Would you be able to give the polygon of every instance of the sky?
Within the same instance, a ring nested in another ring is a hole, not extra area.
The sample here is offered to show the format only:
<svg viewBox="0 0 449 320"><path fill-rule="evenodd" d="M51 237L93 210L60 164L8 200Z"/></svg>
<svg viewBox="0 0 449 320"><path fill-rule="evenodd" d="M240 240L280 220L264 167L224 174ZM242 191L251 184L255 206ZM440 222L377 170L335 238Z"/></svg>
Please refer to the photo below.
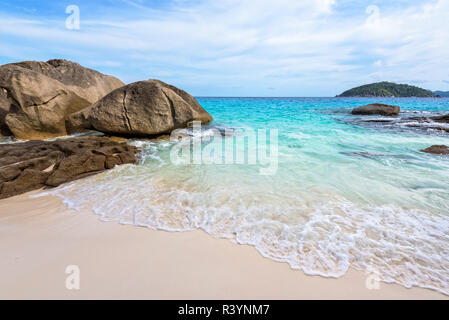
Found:
<svg viewBox="0 0 449 320"><path fill-rule="evenodd" d="M0 64L28 60L68 59L107 74L114 75L126 83L155 78L179 87L196 96L286 96L291 97L334 96L353 87L379 81L390 81L414 85L433 90L449 90L449 0L243 0L136 0L76 1L0 0ZM68 10L74 6L79 9L79 28L76 28L74 11Z"/></svg>

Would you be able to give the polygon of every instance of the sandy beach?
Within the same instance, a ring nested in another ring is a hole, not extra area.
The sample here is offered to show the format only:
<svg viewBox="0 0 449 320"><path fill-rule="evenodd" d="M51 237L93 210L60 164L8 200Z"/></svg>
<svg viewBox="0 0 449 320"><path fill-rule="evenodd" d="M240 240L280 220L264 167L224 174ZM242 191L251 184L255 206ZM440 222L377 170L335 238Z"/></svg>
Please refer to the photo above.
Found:
<svg viewBox="0 0 449 320"><path fill-rule="evenodd" d="M352 270L340 279L306 276L303 272L290 269L288 265L263 258L253 247L238 245L226 239L216 239L201 231L181 233L172 233L122 225L115 222L103 222L91 212L78 212L68 209L59 198L51 196L29 198L30 193L0 201L0 299L200 299L448 299L449 297L434 291L419 288L407 289L398 285L381 283L379 289L366 289L367 274ZM69 265L77 265L80 270L80 290L67 290L65 269Z"/></svg>

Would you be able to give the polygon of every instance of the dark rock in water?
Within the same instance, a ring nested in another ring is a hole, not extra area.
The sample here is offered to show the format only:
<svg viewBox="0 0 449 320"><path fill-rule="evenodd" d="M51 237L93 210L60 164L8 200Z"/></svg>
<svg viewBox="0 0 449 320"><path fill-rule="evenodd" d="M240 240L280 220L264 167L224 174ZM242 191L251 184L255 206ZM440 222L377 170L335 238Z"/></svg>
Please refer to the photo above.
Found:
<svg viewBox="0 0 449 320"><path fill-rule="evenodd" d="M31 141L20 143L0 144L0 199L16 195L47 186L54 187L66 182L72 181L110 169L117 165L136 162L136 155L139 151L136 147L113 141L105 137L81 137L51 141Z"/></svg>
<svg viewBox="0 0 449 320"><path fill-rule="evenodd" d="M449 123L449 114L447 115L439 116L435 117L431 117L430 119L436 122L445 123Z"/></svg>
<svg viewBox="0 0 449 320"><path fill-rule="evenodd" d="M188 127L195 120L204 123L212 121L212 117L201 106L194 97L177 88L157 80L148 80L133 83L115 90L97 102L88 109L71 116L68 121L75 127L82 127L120 136L152 136L166 134L176 129Z"/></svg>
<svg viewBox="0 0 449 320"><path fill-rule="evenodd" d="M89 106L111 91L124 85L121 81L111 76L104 75L96 71L83 67L76 63L65 60L51 60L47 62L28 61L0 66L0 128L2 132L8 130L6 133L11 133L18 139L41 139L66 135L67 131L65 121L70 114L77 112Z"/></svg>
<svg viewBox="0 0 449 320"><path fill-rule="evenodd" d="M420 151L423 152L431 154L444 155L449 155L449 147L444 145L434 145L430 147L422 150Z"/></svg>
<svg viewBox="0 0 449 320"><path fill-rule="evenodd" d="M377 103L373 104L371 104L359 107L352 110L352 114L357 115L376 115L393 116L398 115L400 111L400 107L396 106L389 105Z"/></svg>
<svg viewBox="0 0 449 320"><path fill-rule="evenodd" d="M431 113L427 111L410 111L406 110L396 117L389 117L372 115L364 116L355 116L345 117L339 120L347 124L367 127L372 128L386 130L397 133L398 132L415 132L420 134L446 136L449 132L449 115L442 116L437 113Z"/></svg>

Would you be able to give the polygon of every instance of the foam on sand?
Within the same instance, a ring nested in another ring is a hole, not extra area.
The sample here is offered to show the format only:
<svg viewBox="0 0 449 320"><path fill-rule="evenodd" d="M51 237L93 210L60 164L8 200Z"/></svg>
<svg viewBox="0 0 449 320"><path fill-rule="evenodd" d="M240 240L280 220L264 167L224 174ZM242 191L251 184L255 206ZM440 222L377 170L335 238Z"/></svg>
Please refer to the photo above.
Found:
<svg viewBox="0 0 449 320"><path fill-rule="evenodd" d="M361 270L375 270L382 281L401 284L406 287L416 286L434 289L449 295L449 262L445 257L449 256L449 217L419 209L404 209L398 206L359 206L341 196L322 190L297 191L283 196L265 194L249 186L245 187L233 186L216 188L209 186L204 189L190 186L189 177L167 178L155 177L146 173L145 166L123 166L112 171L66 185L44 193L61 197L72 208L80 210L92 209L104 220L168 231L185 231L201 229L214 236L232 239L241 244L253 245L264 256L278 261L287 262L292 268L303 270L306 274L330 277L339 277L345 274L351 266Z"/></svg>

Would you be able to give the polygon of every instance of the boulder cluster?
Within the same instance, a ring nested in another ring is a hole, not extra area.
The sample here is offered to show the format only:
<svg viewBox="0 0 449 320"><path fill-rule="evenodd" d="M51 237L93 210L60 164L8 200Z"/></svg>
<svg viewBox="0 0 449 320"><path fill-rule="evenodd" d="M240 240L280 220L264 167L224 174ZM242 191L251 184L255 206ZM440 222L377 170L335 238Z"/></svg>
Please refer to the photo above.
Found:
<svg viewBox="0 0 449 320"><path fill-rule="evenodd" d="M175 129L188 126L192 121L210 122L212 118L191 95L182 90L157 80L141 81L125 85L118 79L81 66L77 63L65 60L51 60L46 62L28 61L0 66L0 135L11 135L22 140L51 138L88 130L93 130L121 136L155 136L169 133Z"/></svg>
<svg viewBox="0 0 449 320"><path fill-rule="evenodd" d="M351 113L354 115L370 115L391 116L395 116L399 115L401 107L378 103L374 103L353 109ZM449 124L449 115L444 115L440 116L436 116L427 118L422 117L416 118L409 118L420 123L432 123ZM420 151L421 152L438 155L449 155L449 147L444 145L434 145ZM432 128L444 131L449 132L448 126L435 126ZM371 121L382 122L385 120L375 119Z"/></svg>
<svg viewBox="0 0 449 320"><path fill-rule="evenodd" d="M13 135L18 139L41 139L68 135L65 123L68 116L89 106L113 90L125 85L119 80L111 76L107 76L93 70L85 68L78 64L65 60L51 60L46 62L30 61L8 64L0 67L0 128L3 135Z"/></svg>
<svg viewBox="0 0 449 320"><path fill-rule="evenodd" d="M42 141L46 139L65 136L88 131L98 131L108 135L124 137L156 137L166 135L176 129L189 126L193 121L210 122L212 118L191 95L182 90L158 80L140 81L126 85L117 78L96 71L67 60L50 60L46 62L27 61L0 66L0 136L12 136L19 140L30 140L26 142L0 144L0 199L44 187L54 187L66 182L104 171L118 165L136 162L137 148L105 137L68 137L51 141Z"/></svg>

